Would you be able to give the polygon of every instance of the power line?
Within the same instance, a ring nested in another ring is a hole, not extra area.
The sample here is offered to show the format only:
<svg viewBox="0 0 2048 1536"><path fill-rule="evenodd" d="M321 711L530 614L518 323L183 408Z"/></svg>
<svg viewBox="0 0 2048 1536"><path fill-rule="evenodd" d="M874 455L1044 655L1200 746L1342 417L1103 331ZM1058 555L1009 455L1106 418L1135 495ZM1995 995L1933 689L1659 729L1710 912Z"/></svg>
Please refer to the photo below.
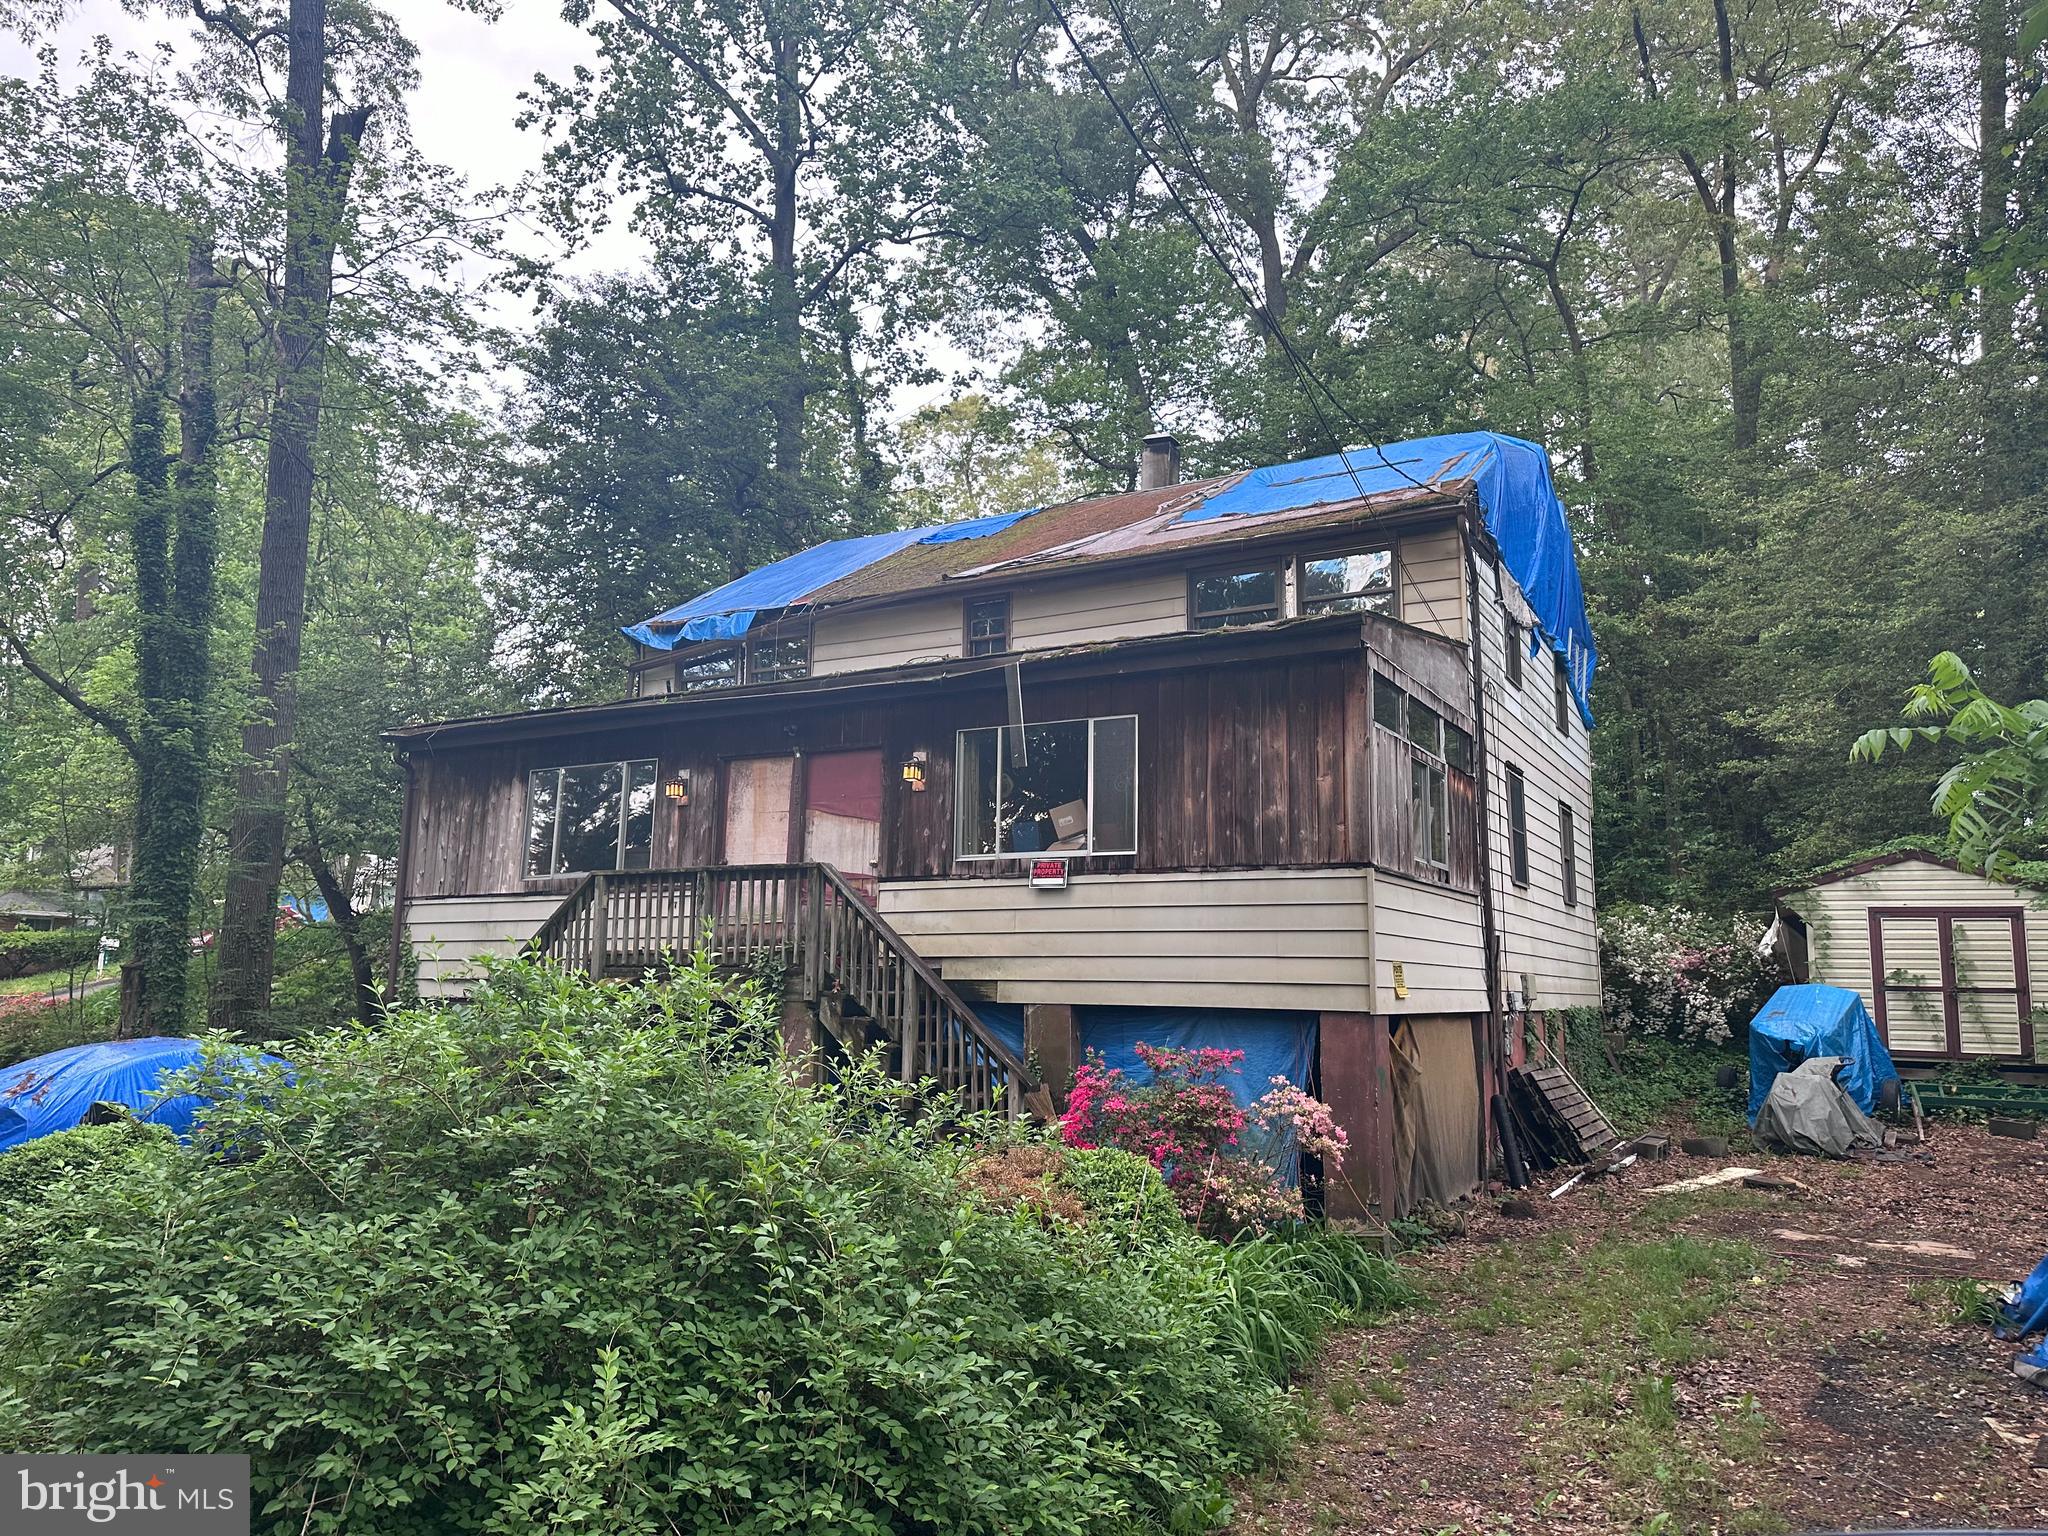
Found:
<svg viewBox="0 0 2048 1536"><path fill-rule="evenodd" d="M1311 387L1301 393L1325 436L1338 442L1338 458L1362 501L1369 499L1345 446L1315 395L1318 389L1361 435L1369 431L1299 353L1278 320L1250 289L1238 266L1234 240L1231 255L1226 257L1188 205L1079 40L1059 0L1045 0L1071 46L1166 193L1255 319L1271 334L1295 372ZM1228 223L1228 205L1201 169L1193 148L1131 33L1128 20L1118 0L1107 0L1123 47L1137 67L1192 175L1211 201L1212 213L1220 207ZM1420 490L1436 489L1393 462L1376 442L1369 445L1382 464Z"/></svg>

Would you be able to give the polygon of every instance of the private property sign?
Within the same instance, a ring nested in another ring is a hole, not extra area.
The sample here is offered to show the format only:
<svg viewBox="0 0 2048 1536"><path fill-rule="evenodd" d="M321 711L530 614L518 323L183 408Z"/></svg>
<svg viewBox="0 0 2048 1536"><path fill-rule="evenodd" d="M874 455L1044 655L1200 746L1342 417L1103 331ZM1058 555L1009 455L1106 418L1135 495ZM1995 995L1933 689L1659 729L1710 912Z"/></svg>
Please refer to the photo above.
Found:
<svg viewBox="0 0 2048 1536"><path fill-rule="evenodd" d="M1041 858L1032 860L1029 870L1029 885L1035 889L1065 889L1068 885L1068 861L1062 858Z"/></svg>

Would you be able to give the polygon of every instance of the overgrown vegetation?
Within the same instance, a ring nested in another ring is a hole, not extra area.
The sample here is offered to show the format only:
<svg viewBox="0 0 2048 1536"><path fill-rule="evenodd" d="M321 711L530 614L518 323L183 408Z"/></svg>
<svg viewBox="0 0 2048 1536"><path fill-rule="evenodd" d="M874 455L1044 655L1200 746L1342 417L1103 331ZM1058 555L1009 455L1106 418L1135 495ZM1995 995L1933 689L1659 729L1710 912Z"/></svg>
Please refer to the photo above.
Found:
<svg viewBox="0 0 2048 1536"><path fill-rule="evenodd" d="M1223 1480L1277 1452L1296 1418L1283 1382L1333 1324L1405 1299L1399 1275L1353 1238L1301 1230L1225 1248L1167 1225L1134 1242L1121 1213L1162 1193L1144 1165L1091 1155L1078 1178L1095 1215L1073 1223L969 1193L975 1129L906 1113L902 1087L856 1066L838 1091L804 1088L786 1073L772 1012L751 988L736 998L702 968L645 989L600 988L545 968L512 965L462 1008L400 1012L376 1030L348 1027L299 1042L296 1081L260 1071L225 1094L189 1147L148 1138L33 1201L0 1203L0 1251L27 1251L22 1283L0 1291L0 1441L25 1449L84 1451L138 1445L251 1453L260 1532L329 1532L734 1531L1108 1532L1209 1529L1228 1514Z"/></svg>
<svg viewBox="0 0 2048 1536"><path fill-rule="evenodd" d="M1658 1035L1619 1035L1605 1029L1598 1009L1565 1010L1570 1070L1619 1131L1633 1132L1670 1124L1676 1116L1711 1134L1739 1134L1746 1129L1746 1055L1738 1048L1686 1044ZM1734 1069L1735 1084L1724 1088L1717 1080L1725 1069Z"/></svg>
<svg viewBox="0 0 2048 1536"><path fill-rule="evenodd" d="M97 954L99 934L95 931L72 929L47 931L19 930L0 932L0 980L93 963Z"/></svg>

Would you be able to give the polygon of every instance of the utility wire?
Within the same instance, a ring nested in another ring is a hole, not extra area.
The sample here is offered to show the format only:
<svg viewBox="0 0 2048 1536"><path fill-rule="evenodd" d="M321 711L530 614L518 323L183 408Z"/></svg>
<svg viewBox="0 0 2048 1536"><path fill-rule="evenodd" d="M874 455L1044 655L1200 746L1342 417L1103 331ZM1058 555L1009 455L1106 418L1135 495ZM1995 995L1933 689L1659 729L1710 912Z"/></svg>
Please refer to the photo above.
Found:
<svg viewBox="0 0 2048 1536"><path fill-rule="evenodd" d="M1269 332L1296 373L1310 387L1301 393L1326 437L1338 442L1338 457L1361 500L1369 499L1348 451L1317 398L1318 390L1362 436L1369 431L1300 354L1277 319L1253 292L1240 269L1234 241L1227 257L1180 193L1081 42L1059 0L1045 0L1071 46L1166 193L1255 319ZM1192 175L1210 200L1212 214L1220 207L1227 227L1228 205L1201 169L1198 158L1130 30L1127 17L1118 0L1107 0L1123 47L1137 67ZM1436 490L1392 461L1377 443L1368 444L1383 465L1420 490Z"/></svg>

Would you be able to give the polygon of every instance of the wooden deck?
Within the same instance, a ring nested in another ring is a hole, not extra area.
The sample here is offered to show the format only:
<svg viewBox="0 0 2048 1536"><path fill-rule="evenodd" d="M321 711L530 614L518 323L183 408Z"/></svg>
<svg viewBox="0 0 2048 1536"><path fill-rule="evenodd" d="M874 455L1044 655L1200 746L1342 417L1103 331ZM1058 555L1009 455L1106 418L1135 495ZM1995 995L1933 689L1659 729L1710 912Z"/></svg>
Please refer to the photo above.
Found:
<svg viewBox="0 0 2048 1536"><path fill-rule="evenodd" d="M932 1079L967 1112L995 1111L1021 1119L1039 1088L1024 1064L880 915L857 887L831 865L813 863L605 872L584 877L531 941L536 953L601 980L640 977L683 956L701 953L728 967L780 969L826 1030L851 1052L878 1046L889 1051L902 1082Z"/></svg>

